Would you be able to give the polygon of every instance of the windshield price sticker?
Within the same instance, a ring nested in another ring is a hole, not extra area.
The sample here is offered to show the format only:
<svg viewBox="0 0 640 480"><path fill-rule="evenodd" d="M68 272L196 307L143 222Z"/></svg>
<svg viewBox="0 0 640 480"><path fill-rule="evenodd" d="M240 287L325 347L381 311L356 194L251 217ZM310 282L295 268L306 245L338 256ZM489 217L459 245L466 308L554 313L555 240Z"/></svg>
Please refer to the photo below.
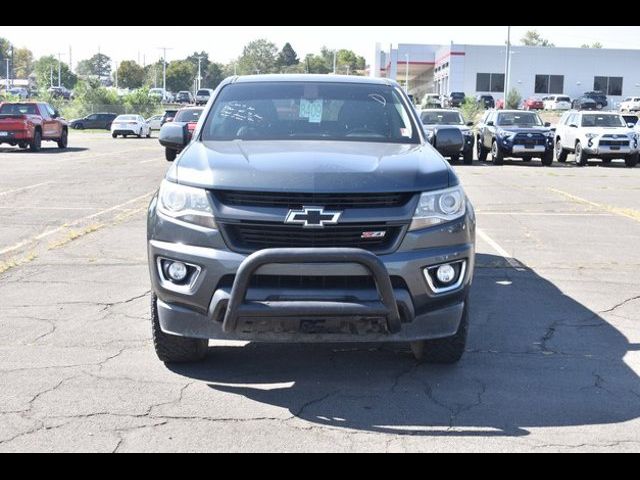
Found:
<svg viewBox="0 0 640 480"><path fill-rule="evenodd" d="M308 119L309 123L321 123L323 114L323 101L322 99L311 101L303 99L300 102L300 108L299 117Z"/></svg>

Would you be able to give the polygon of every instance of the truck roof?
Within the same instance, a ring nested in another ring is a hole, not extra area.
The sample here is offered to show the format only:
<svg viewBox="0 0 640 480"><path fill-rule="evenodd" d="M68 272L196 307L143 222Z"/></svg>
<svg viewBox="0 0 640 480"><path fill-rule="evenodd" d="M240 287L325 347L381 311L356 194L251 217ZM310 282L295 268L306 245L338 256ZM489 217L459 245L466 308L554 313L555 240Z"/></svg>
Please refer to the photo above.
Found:
<svg viewBox="0 0 640 480"><path fill-rule="evenodd" d="M279 82L308 82L331 83L349 83L372 84L394 86L398 86L397 82L385 78L324 74L266 74L262 75L254 75L233 77L231 83L256 83Z"/></svg>

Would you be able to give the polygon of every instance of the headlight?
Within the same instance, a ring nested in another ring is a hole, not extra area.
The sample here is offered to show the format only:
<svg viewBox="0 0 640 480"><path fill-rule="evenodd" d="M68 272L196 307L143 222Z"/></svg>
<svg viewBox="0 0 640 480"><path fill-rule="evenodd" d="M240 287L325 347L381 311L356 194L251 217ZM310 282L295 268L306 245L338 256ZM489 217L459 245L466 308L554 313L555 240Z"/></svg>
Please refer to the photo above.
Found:
<svg viewBox="0 0 640 480"><path fill-rule="evenodd" d="M445 223L455 220L465 215L466 211L466 198L463 189L460 186L444 190L422 193L409 230L411 231Z"/></svg>
<svg viewBox="0 0 640 480"><path fill-rule="evenodd" d="M592 139L598 137L598 134L592 133L586 133L585 136L587 139Z"/></svg>
<svg viewBox="0 0 640 480"><path fill-rule="evenodd" d="M215 220L207 193L204 189L189 187L164 180L161 185L158 197L158 208L161 213L167 216L186 222L210 228L216 228Z"/></svg>
<svg viewBox="0 0 640 480"><path fill-rule="evenodd" d="M500 134L501 137L506 140L510 140L514 138L516 134L515 132L502 131Z"/></svg>
<svg viewBox="0 0 640 480"><path fill-rule="evenodd" d="M466 130L461 132L464 134L462 135L470 137L473 136L473 132L470 130Z"/></svg>

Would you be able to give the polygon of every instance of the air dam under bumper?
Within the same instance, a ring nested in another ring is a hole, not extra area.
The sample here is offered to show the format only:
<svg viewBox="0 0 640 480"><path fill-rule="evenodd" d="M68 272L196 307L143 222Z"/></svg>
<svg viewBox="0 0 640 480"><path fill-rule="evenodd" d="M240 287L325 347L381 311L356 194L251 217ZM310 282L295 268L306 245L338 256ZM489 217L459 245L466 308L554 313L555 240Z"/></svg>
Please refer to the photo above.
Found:
<svg viewBox="0 0 640 480"><path fill-rule="evenodd" d="M150 254L154 257L171 258L201 265L202 273L189 292L172 292L156 270L152 274L154 289L159 295L158 308L160 326L165 333L196 338L280 342L387 342L442 338L454 335L458 329L464 312L466 297L473 272L473 248L469 245L453 248L398 253L379 257L365 250L341 248L266 249L247 256L197 247L187 254L178 246L182 253L168 251L174 244L150 241ZM294 292L283 289L249 287L253 275L295 274L312 268L315 275L371 276L376 288L340 291L310 289ZM443 296L430 292L422 268L446 262L466 262L460 288ZM216 271L216 277L222 273L235 274L233 286L212 286L208 298L208 308L203 306L202 287L213 279L206 280L207 271ZM408 287L392 286L390 273L402 277ZM215 257L222 254L220 258L194 258L196 252Z"/></svg>

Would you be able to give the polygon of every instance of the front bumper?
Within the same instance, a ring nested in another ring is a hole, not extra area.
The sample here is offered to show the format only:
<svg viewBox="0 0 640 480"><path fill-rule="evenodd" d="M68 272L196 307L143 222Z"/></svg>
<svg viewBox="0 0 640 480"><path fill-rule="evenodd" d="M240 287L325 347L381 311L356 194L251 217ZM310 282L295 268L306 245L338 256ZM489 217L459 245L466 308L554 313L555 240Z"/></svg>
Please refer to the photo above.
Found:
<svg viewBox="0 0 640 480"><path fill-rule="evenodd" d="M158 297L158 309L161 329L166 333L195 338L222 339L274 342L361 342L408 341L449 337L457 332L463 313L474 270L474 225L469 215L454 224L407 234L400 251L387 255L375 255L360 249L317 249L263 250L249 256L222 248L203 247L152 239L148 243L149 263L153 289ZM439 294L434 292L424 276L424 267L464 261L459 284L454 290ZM163 276L158 259L178 260L197 267L200 273L186 286L174 285ZM428 246L429 238L439 240L447 236L461 241L449 246ZM281 285L281 279L298 277L302 279L299 286ZM260 285L249 284L252 275L274 280ZM304 280L316 280L320 278L328 279L322 287L306 285ZM209 231L212 244L220 245L221 239L216 231ZM375 279L375 287L364 287L360 281L366 277Z"/></svg>

